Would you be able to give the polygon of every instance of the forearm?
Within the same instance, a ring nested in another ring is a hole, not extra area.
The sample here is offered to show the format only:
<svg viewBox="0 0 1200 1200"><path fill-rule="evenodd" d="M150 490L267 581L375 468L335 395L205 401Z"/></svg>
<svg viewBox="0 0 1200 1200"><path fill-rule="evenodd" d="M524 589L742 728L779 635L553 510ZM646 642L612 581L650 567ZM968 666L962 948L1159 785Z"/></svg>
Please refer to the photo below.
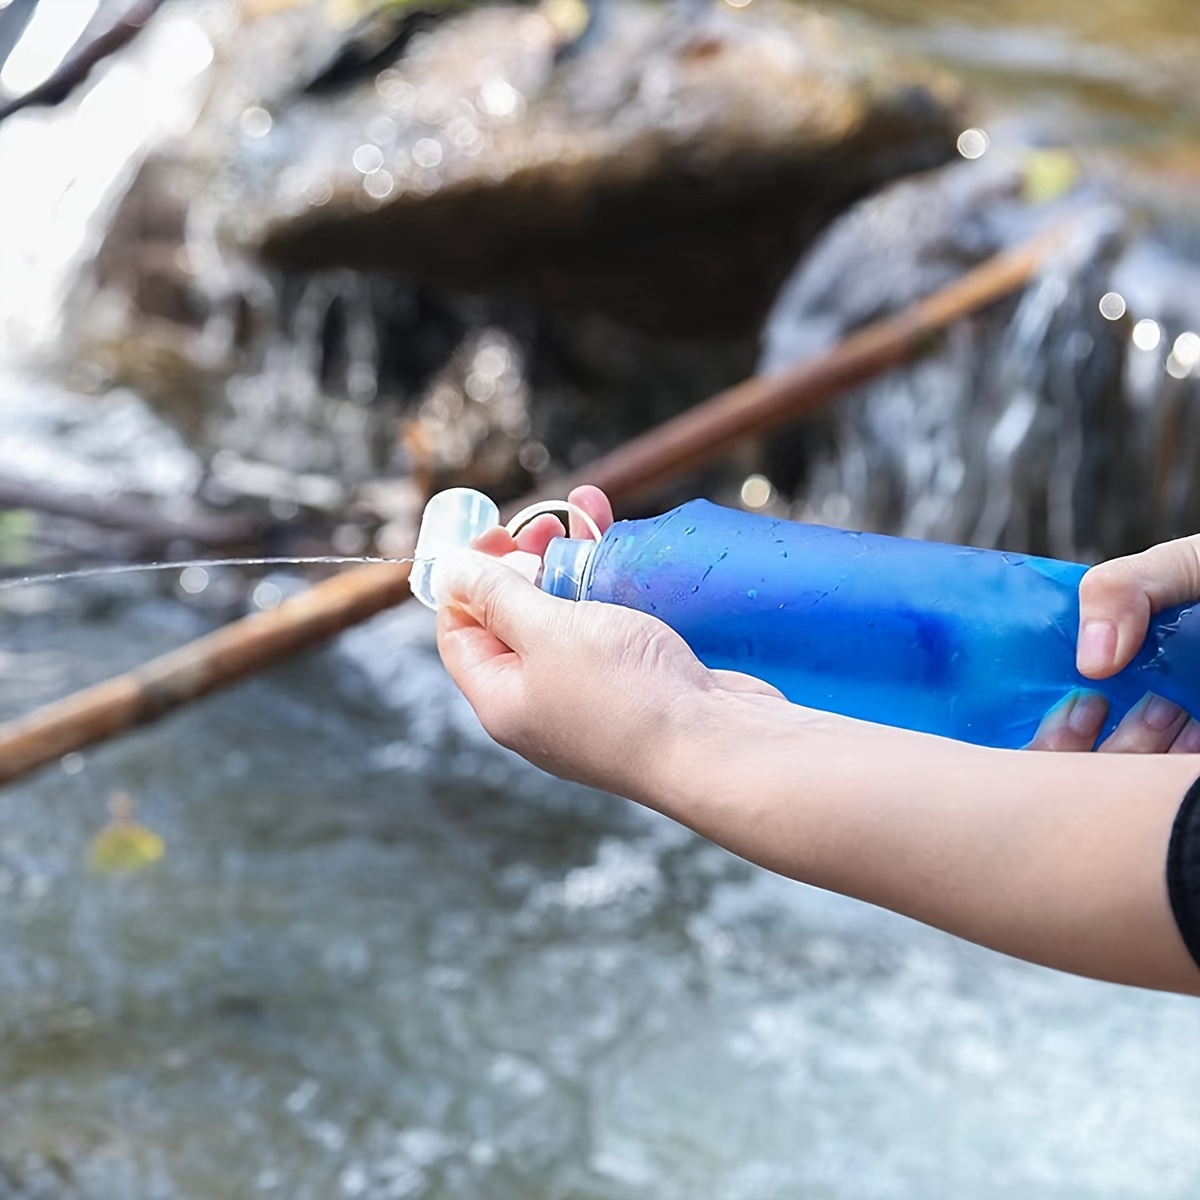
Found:
<svg viewBox="0 0 1200 1200"><path fill-rule="evenodd" d="M1058 968L1125 983L1200 994L1200 976L1175 926L1164 879L1167 848L1174 817L1189 786L1200 773L1200 758L1189 756L1097 756L993 751L814 713L759 697L715 693L698 719L692 714L642 799L745 858L785 875L890 908L991 948Z"/></svg>
<svg viewBox="0 0 1200 1200"><path fill-rule="evenodd" d="M820 714L790 705L760 680L706 670L678 635L649 616L617 605L563 602L540 591L507 567L476 553L440 563L439 649L491 736L546 769L580 782L624 793L671 816L747 859L803 881L879 904L998 950L1070 971L1137 985L1200 994L1200 976L1175 925L1166 883L1167 850L1179 805L1200 770L1200 755L1127 756L994 751Z"/></svg>

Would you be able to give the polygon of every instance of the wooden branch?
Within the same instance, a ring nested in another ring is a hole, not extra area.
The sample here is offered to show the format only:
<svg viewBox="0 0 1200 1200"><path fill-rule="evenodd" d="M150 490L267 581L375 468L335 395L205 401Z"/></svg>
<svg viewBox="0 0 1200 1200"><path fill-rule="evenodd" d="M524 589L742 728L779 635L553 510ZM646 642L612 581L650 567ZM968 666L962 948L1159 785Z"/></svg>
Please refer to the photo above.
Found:
<svg viewBox="0 0 1200 1200"><path fill-rule="evenodd" d="M1064 236L1060 230L993 259L900 315L872 324L826 352L778 374L749 380L639 437L585 469L520 502L524 504L586 481L604 487L616 505L724 452L736 439L772 428L818 406L843 390L872 378L919 355L939 331L1026 285ZM159 717L184 704L277 663L399 603L408 595L408 566L374 565L352 569L267 612L247 617L133 671L49 705L27 717L0 726L0 784L13 781L50 762Z"/></svg>
<svg viewBox="0 0 1200 1200"><path fill-rule="evenodd" d="M260 543L265 531L264 524L245 517L216 514L198 514L189 518L173 519L166 517L149 503L121 497L102 501L90 497L59 492L35 483L0 478L0 509L10 508L27 509L52 515L63 516L95 526L132 533L158 545L180 540L212 548L223 548Z"/></svg>
<svg viewBox="0 0 1200 1200"><path fill-rule="evenodd" d="M134 40L166 0L134 0L126 13L111 26L74 51L47 80L23 94L0 104L0 122L20 111L32 107L52 107L63 103L89 76L95 67Z"/></svg>
<svg viewBox="0 0 1200 1200"><path fill-rule="evenodd" d="M282 661L407 598L409 566L385 564L358 568L333 578L270 611L241 619L125 674L79 692L24 719L0 726L0 783L12 782L39 766L153 720L189 702Z"/></svg>

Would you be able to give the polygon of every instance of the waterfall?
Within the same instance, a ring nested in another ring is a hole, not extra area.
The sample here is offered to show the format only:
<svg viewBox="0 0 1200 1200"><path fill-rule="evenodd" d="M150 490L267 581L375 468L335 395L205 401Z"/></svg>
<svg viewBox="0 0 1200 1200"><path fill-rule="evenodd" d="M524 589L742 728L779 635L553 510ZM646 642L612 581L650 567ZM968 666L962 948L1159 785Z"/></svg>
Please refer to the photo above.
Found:
<svg viewBox="0 0 1200 1200"><path fill-rule="evenodd" d="M124 52L99 66L77 94L58 108L24 110L0 124L0 362L11 365L51 355L60 326L60 312L74 265L94 247L100 218L157 136L187 131L195 119L203 99L202 75L214 56L212 45L194 7L185 3L164 10ZM0 73L0 88L7 93L21 93L45 80L59 65L97 12L98 0L40 4Z"/></svg>

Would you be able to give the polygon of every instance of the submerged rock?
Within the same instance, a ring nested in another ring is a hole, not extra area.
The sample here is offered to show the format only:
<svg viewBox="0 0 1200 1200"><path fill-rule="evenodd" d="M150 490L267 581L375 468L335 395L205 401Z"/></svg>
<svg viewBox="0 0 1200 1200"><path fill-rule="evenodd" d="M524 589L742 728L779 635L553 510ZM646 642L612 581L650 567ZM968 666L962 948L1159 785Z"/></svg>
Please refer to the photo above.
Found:
<svg viewBox="0 0 1200 1200"><path fill-rule="evenodd" d="M244 6L251 15L219 36L209 104L196 132L147 161L114 219L72 323L81 358L175 409L174 417L198 442L356 481L407 465L435 484L465 477L504 493L584 459L750 373L769 302L800 250L840 209L890 179L951 155L963 93L946 76L896 59L829 18L773 0L687 12L621 0L579 50L563 59L564 33L547 11L482 7L414 38L398 63L333 96L305 96L302 86L336 43L326 4L298 2ZM477 348L503 346L507 365L490 380L476 368Z"/></svg>

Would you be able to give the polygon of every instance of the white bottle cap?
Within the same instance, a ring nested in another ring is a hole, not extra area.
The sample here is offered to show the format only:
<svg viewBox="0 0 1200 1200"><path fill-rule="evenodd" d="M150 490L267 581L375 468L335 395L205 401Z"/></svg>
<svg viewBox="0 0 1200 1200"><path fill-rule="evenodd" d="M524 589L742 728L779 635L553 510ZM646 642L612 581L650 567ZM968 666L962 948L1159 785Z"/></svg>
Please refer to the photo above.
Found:
<svg viewBox="0 0 1200 1200"><path fill-rule="evenodd" d="M475 538L499 524L499 509L491 499L479 491L462 487L445 490L435 495L428 501L423 514L414 555L415 559L410 576L410 587L413 595L426 607L437 609L437 599L433 587L433 569L436 560L468 547Z"/></svg>

